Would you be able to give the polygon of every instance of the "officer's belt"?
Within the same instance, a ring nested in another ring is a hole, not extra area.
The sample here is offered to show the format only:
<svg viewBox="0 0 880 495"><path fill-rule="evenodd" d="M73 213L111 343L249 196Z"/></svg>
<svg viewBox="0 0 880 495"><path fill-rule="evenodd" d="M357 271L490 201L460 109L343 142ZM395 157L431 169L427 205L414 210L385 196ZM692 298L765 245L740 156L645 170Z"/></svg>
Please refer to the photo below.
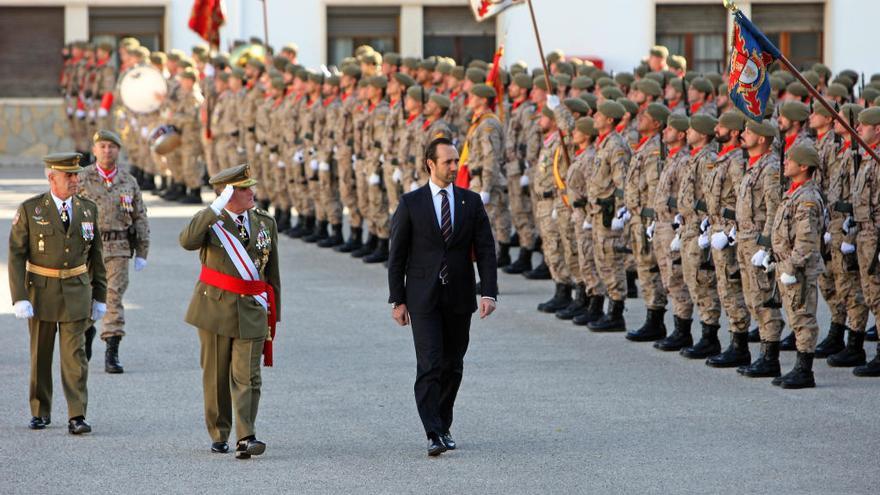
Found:
<svg viewBox="0 0 880 495"><path fill-rule="evenodd" d="M78 276L88 272L88 268L86 264L81 265L70 269L58 269L48 268L32 264L28 261L26 265L26 270L31 273L51 278L66 279Z"/></svg>
<svg viewBox="0 0 880 495"><path fill-rule="evenodd" d="M853 214L853 207L852 203L849 203L841 201L836 201L833 205L833 209L835 212Z"/></svg>
<svg viewBox="0 0 880 495"><path fill-rule="evenodd" d="M102 241L110 241L128 239L128 231L105 231L101 233Z"/></svg>

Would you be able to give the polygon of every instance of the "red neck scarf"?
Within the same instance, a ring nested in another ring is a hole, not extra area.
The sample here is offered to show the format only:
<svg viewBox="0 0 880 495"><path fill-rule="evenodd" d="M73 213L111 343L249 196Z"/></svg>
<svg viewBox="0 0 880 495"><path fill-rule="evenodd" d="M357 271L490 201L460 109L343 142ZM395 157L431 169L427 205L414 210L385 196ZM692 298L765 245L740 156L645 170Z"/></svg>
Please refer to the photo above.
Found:
<svg viewBox="0 0 880 495"><path fill-rule="evenodd" d="M789 189L786 193L786 194L790 195L793 193L800 187L808 181L804 181L802 182L792 182L792 183Z"/></svg>

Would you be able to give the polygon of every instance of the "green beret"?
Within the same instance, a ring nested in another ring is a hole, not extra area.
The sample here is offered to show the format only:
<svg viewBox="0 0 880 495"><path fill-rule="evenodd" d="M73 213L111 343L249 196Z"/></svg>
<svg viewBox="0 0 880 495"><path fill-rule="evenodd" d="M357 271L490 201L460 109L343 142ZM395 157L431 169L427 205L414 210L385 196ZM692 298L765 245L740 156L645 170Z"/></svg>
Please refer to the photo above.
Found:
<svg viewBox="0 0 880 495"><path fill-rule="evenodd" d="M786 88L786 92L795 96L800 97L805 97L809 94L806 88L803 84L798 81L796 81L789 84Z"/></svg>
<svg viewBox="0 0 880 495"><path fill-rule="evenodd" d="M193 61L188 58L182 58L178 63L179 67L184 68L193 68ZM148 53L141 51L147 49L144 47L139 47L138 50L141 54L141 57L148 57Z"/></svg>
<svg viewBox="0 0 880 495"><path fill-rule="evenodd" d="M135 47L140 46L140 42L136 38L132 37L124 37L119 42L119 46L124 47L127 49L130 49Z"/></svg>
<svg viewBox="0 0 880 495"><path fill-rule="evenodd" d="M437 62L435 57L428 57L420 62L418 68L423 70L432 71L436 68Z"/></svg>
<svg viewBox="0 0 880 495"><path fill-rule="evenodd" d="M729 92L729 87L727 82L722 82L717 88L717 94L720 95L727 95Z"/></svg>
<svg viewBox="0 0 880 495"><path fill-rule="evenodd" d="M809 107L804 103L797 101L788 101L781 106L780 114L789 120L801 122L806 120L809 118L810 112Z"/></svg>
<svg viewBox="0 0 880 495"><path fill-rule="evenodd" d="M667 59L667 64L670 68L678 70L686 70L686 63L682 63L683 61L686 62L685 58L679 55L670 55Z"/></svg>
<svg viewBox="0 0 880 495"><path fill-rule="evenodd" d="M585 115L589 113L590 108L587 102L579 98L566 98L562 103L572 112L579 113Z"/></svg>
<svg viewBox="0 0 880 495"><path fill-rule="evenodd" d="M880 107L871 107L864 110L859 114L858 118L860 123L866 125L873 126L880 125Z"/></svg>
<svg viewBox="0 0 880 495"><path fill-rule="evenodd" d="M564 56L564 51L557 49L552 51L546 56L546 60L549 65L560 61Z"/></svg>
<svg viewBox="0 0 880 495"><path fill-rule="evenodd" d="M870 86L866 86L862 91L860 96L866 103L874 101L880 94L880 90Z"/></svg>
<svg viewBox="0 0 880 495"><path fill-rule="evenodd" d="M714 73L708 73L703 77L708 80L712 84L713 88L718 89L720 85L724 82L724 78L720 74L712 72Z"/></svg>
<svg viewBox="0 0 880 495"><path fill-rule="evenodd" d="M521 73L514 76L513 80L513 84L521 88L526 90L531 89L533 84L532 79L527 73Z"/></svg>
<svg viewBox="0 0 880 495"><path fill-rule="evenodd" d="M216 79L221 81L224 82L228 82L229 79L231 75L229 72L222 71L217 73L216 78Z"/></svg>
<svg viewBox="0 0 880 495"><path fill-rule="evenodd" d="M230 73L232 78L235 78L244 81L246 78L245 70L240 67L233 67Z"/></svg>
<svg viewBox="0 0 880 495"><path fill-rule="evenodd" d="M544 70L541 68L536 68L532 70L531 74L533 78L539 77L540 76L544 76Z"/></svg>
<svg viewBox="0 0 880 495"><path fill-rule="evenodd" d="M873 106L880 106L880 96L878 96L873 102Z"/></svg>
<svg viewBox="0 0 880 495"><path fill-rule="evenodd" d="M707 114L697 114L690 117L690 127L700 133L709 136L714 136L715 132L715 127L719 121Z"/></svg>
<svg viewBox="0 0 880 495"><path fill-rule="evenodd" d="M110 130L101 129L96 132L93 136L93 143L97 143L101 141L106 141L111 142L117 145L117 147L122 147L122 141L119 135L114 132Z"/></svg>
<svg viewBox="0 0 880 495"><path fill-rule="evenodd" d="M582 76L587 76L593 78L595 73L597 69L594 65L588 65L584 64L577 67L576 70L577 75Z"/></svg>
<svg viewBox="0 0 880 495"><path fill-rule="evenodd" d="M142 60L148 60L151 53L149 49L143 46L139 46L130 50L130 54ZM180 63L187 59L181 59L179 62Z"/></svg>
<svg viewBox="0 0 880 495"><path fill-rule="evenodd" d="M284 90L286 86L283 79L279 77L273 77L271 80L271 84L273 88L280 90Z"/></svg>
<svg viewBox="0 0 880 495"><path fill-rule="evenodd" d="M787 85L795 81L795 77L791 73L786 70L779 70L772 72L772 76L778 77L784 80L786 85Z"/></svg>
<svg viewBox="0 0 880 495"><path fill-rule="evenodd" d="M489 69L489 64L483 60L475 59L469 63L467 67L470 68L476 68L480 69L484 71L488 71Z"/></svg>
<svg viewBox="0 0 880 495"><path fill-rule="evenodd" d="M624 106L626 112L631 114L634 118L638 114L639 110L639 106L635 103L627 98L621 97L616 99L617 102Z"/></svg>
<svg viewBox="0 0 880 495"><path fill-rule="evenodd" d="M546 105L544 105L542 109L542 115L543 115L555 121L555 115L553 111Z"/></svg>
<svg viewBox="0 0 880 495"><path fill-rule="evenodd" d="M189 79L193 81L197 81L198 79L198 75L193 68L187 68L185 69L179 73L179 77Z"/></svg>
<svg viewBox="0 0 880 495"><path fill-rule="evenodd" d="M620 103L616 101L611 100L607 100L598 106L598 111L607 117L614 119L620 119L624 117L626 110L624 106Z"/></svg>
<svg viewBox="0 0 880 495"><path fill-rule="evenodd" d="M310 73L307 69L300 67L296 72L295 77L299 79L304 82L308 81Z"/></svg>
<svg viewBox="0 0 880 495"><path fill-rule="evenodd" d="M261 72L265 71L265 65L259 59L255 58L249 58L246 63L247 66L250 66L254 68L259 70Z"/></svg>
<svg viewBox="0 0 880 495"><path fill-rule="evenodd" d="M464 67L462 66L455 66L452 71L452 75L456 80L460 81L464 80L466 75L466 71Z"/></svg>
<svg viewBox="0 0 880 495"><path fill-rule="evenodd" d="M394 72L393 76L397 82L404 86L404 88L408 88L412 86L416 83L415 79L408 75L400 72Z"/></svg>
<svg viewBox="0 0 880 495"><path fill-rule="evenodd" d="M832 74L830 68L821 63L816 63L812 66L812 70L821 76L823 76L827 80Z"/></svg>
<svg viewBox="0 0 880 495"><path fill-rule="evenodd" d="M667 59L669 55L669 51L667 47L662 45L656 45L651 48L649 52L651 56L655 56L663 59Z"/></svg>
<svg viewBox="0 0 880 495"><path fill-rule="evenodd" d="M286 66L290 61L285 57L279 55L272 58L272 64L278 71L283 71Z"/></svg>
<svg viewBox="0 0 880 495"><path fill-rule="evenodd" d="M212 65L216 67L224 66L229 65L229 58L228 54L218 53L211 60Z"/></svg>
<svg viewBox="0 0 880 495"><path fill-rule="evenodd" d="M541 76L533 78L533 87L546 91L548 91L547 82L545 76L541 75ZM557 83L555 77L551 76L550 78L551 87L550 91L555 91L557 87Z"/></svg>
<svg viewBox="0 0 880 495"><path fill-rule="evenodd" d="M309 71L308 76L309 81L314 83L323 84L325 77L323 72L315 71Z"/></svg>
<svg viewBox="0 0 880 495"><path fill-rule="evenodd" d="M615 83L614 80L606 76L604 76L597 79L595 84L601 89L609 87L615 87Z"/></svg>
<svg viewBox="0 0 880 495"><path fill-rule="evenodd" d="M722 114L719 119L719 123L721 126L731 130L736 130L743 131L745 127L746 119L744 115L738 111L734 110L732 111L728 111Z"/></svg>
<svg viewBox="0 0 880 495"><path fill-rule="evenodd" d="M644 77L645 79L652 80L656 82L662 87L669 81L663 73L659 72L648 72Z"/></svg>
<svg viewBox="0 0 880 495"><path fill-rule="evenodd" d="M594 81L590 77L581 75L575 78L572 82L572 87L582 90L589 90L594 87Z"/></svg>
<svg viewBox="0 0 880 495"><path fill-rule="evenodd" d="M347 76L358 78L361 76L361 69L356 65L350 64L342 67L342 73Z"/></svg>
<svg viewBox="0 0 880 495"><path fill-rule="evenodd" d="M820 161L818 153L812 145L799 144L787 152L788 156L791 160L799 165L808 167L809 168L818 168Z"/></svg>
<svg viewBox="0 0 880 495"><path fill-rule="evenodd" d="M698 91L706 94L710 94L714 93L714 88L711 82L707 79L700 77L691 80L690 87Z"/></svg>
<svg viewBox="0 0 880 495"><path fill-rule="evenodd" d="M369 85L377 88L386 89L388 81L386 77L381 75L372 77L369 81Z"/></svg>
<svg viewBox="0 0 880 495"><path fill-rule="evenodd" d="M604 98L608 100L616 100L625 96L622 91L615 86L609 86L602 89L601 93Z"/></svg>
<svg viewBox="0 0 880 495"><path fill-rule="evenodd" d="M662 124L666 123L671 112L665 105L658 103L650 103L647 107L646 112L651 118L658 122Z"/></svg>
<svg viewBox="0 0 880 495"><path fill-rule="evenodd" d="M880 81L880 73L874 73L869 77L870 82Z"/></svg>
<svg viewBox="0 0 880 495"><path fill-rule="evenodd" d="M454 65L446 61L442 61L437 64L436 71L444 75L451 75Z"/></svg>
<svg viewBox="0 0 880 495"><path fill-rule="evenodd" d="M817 104L812 105L812 109L813 113L827 117L832 117L832 113L823 105L819 103L815 103Z"/></svg>
<svg viewBox="0 0 880 495"><path fill-rule="evenodd" d="M444 109L448 109L451 105L451 101L449 97L438 92L434 92L429 97L431 101L432 101L440 107Z"/></svg>
<svg viewBox="0 0 880 495"><path fill-rule="evenodd" d="M855 82L859 79L859 73L854 70L850 69L845 69L841 71L840 71L839 75L847 78Z"/></svg>
<svg viewBox="0 0 880 495"><path fill-rule="evenodd" d="M667 126L675 129L680 132L686 132L690 127L690 123L689 119L686 115L682 114L673 113L668 116L667 122Z"/></svg>
<svg viewBox="0 0 880 495"><path fill-rule="evenodd" d="M634 76L630 73L625 72L621 72L615 75L614 79L616 83L622 86L631 86L635 80Z"/></svg>
<svg viewBox="0 0 880 495"><path fill-rule="evenodd" d="M113 44L108 42L102 42L97 45L97 48L102 50L108 53L112 53L114 48Z"/></svg>
<svg viewBox="0 0 880 495"><path fill-rule="evenodd" d="M488 85L483 83L477 84L470 90L472 94L480 97L489 98L496 98L496 93L495 89Z"/></svg>
<svg viewBox="0 0 880 495"><path fill-rule="evenodd" d="M325 84L329 84L331 86L338 87L340 84L341 77L337 74L332 74L334 75L328 76L325 80Z"/></svg>
<svg viewBox="0 0 880 495"><path fill-rule="evenodd" d="M815 87L819 85L820 81L820 75L814 71L810 70L802 73L802 75L811 85Z"/></svg>
<svg viewBox="0 0 880 495"><path fill-rule="evenodd" d="M577 120L575 125L577 130L587 135L595 137L599 134L594 125L594 120L590 117L582 117Z"/></svg>
<svg viewBox="0 0 880 495"><path fill-rule="evenodd" d="M777 137L778 132L776 128L769 121L765 120L759 123L752 120L748 120L746 126L747 129L756 134L760 136L766 137L771 139Z"/></svg>
<svg viewBox="0 0 880 495"><path fill-rule="evenodd" d="M204 54L209 52L209 48L208 45L204 44L197 44L199 45L194 45L192 48L192 53L197 54Z"/></svg>
<svg viewBox="0 0 880 495"><path fill-rule="evenodd" d="M583 92L578 96L586 102L587 102L591 109L595 112L598 108L598 98L594 93Z"/></svg>
<svg viewBox="0 0 880 495"><path fill-rule="evenodd" d="M357 84L356 87L359 88L365 88L369 86L369 80L366 78L362 78L364 79L359 79Z"/></svg>
<svg viewBox="0 0 880 495"><path fill-rule="evenodd" d="M649 70L649 68L646 63L643 63L634 69L634 74L640 78L645 78Z"/></svg>
<svg viewBox="0 0 880 495"><path fill-rule="evenodd" d="M567 62L558 62L556 65L556 75L557 77L562 74L565 74L570 76L574 74L575 70L573 65Z"/></svg>
<svg viewBox="0 0 880 495"><path fill-rule="evenodd" d="M852 103L841 105L840 113L847 122L857 122L860 114L865 108L861 105Z"/></svg>
<svg viewBox="0 0 880 495"><path fill-rule="evenodd" d="M67 173L77 173L82 171L83 167L80 166L82 155L76 152L65 152L61 153L55 153L43 157L43 161L46 168Z"/></svg>
<svg viewBox="0 0 880 495"><path fill-rule="evenodd" d="M380 65L382 62L382 58L380 54L375 52L366 52L359 56L358 59L360 63L371 65Z"/></svg>
<svg viewBox="0 0 880 495"><path fill-rule="evenodd" d="M519 60L510 65L510 70L512 71L516 70L520 70L524 72L528 70L528 66L525 61Z"/></svg>
<svg viewBox="0 0 880 495"><path fill-rule="evenodd" d="M644 79L640 80L635 84L635 88L645 94L651 96L658 97L662 96L662 89L659 83L652 79Z"/></svg>
<svg viewBox="0 0 880 495"><path fill-rule="evenodd" d="M466 75L467 79L476 84L482 83L486 81L487 75L486 71L475 67L466 69Z"/></svg>
<svg viewBox="0 0 880 495"><path fill-rule="evenodd" d="M167 57L163 52L156 51L151 53L150 58L150 62L155 65L163 65L166 63Z"/></svg>
<svg viewBox="0 0 880 495"><path fill-rule="evenodd" d="M418 68L419 63L419 59L414 57L403 57L401 65L409 69L414 70Z"/></svg>
<svg viewBox="0 0 880 495"><path fill-rule="evenodd" d="M394 66L400 66L401 58L400 54L393 52L388 52L383 55L384 63Z"/></svg>
<svg viewBox="0 0 880 495"><path fill-rule="evenodd" d="M559 86L569 87L572 81L571 77L567 74L563 73L559 73L554 76Z"/></svg>
<svg viewBox="0 0 880 495"><path fill-rule="evenodd" d="M407 92L407 97L408 97L423 104L426 101L427 93L423 87L419 85L409 85Z"/></svg>
<svg viewBox="0 0 880 495"><path fill-rule="evenodd" d="M290 53L295 55L299 53L299 48L297 44L293 43L287 43L281 48L281 52L284 53Z"/></svg>

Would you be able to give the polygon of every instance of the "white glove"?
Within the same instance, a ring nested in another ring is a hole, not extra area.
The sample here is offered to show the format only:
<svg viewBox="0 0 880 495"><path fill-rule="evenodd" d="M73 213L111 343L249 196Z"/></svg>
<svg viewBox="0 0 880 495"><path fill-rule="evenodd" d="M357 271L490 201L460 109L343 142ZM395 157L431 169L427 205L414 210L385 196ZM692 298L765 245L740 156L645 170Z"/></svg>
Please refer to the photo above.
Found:
<svg viewBox="0 0 880 495"><path fill-rule="evenodd" d="M318 165L318 170L323 172L327 172L330 171L330 166L328 162L320 162Z"/></svg>
<svg viewBox="0 0 880 495"><path fill-rule="evenodd" d="M558 213L555 207L551 212L551 217L553 220L557 220L558 216Z"/></svg>
<svg viewBox="0 0 880 495"><path fill-rule="evenodd" d="M385 162L385 158L384 154L380 154L379 159L380 163L384 164Z"/></svg>
<svg viewBox="0 0 880 495"><path fill-rule="evenodd" d="M621 207L616 213L616 218L622 219L624 222L628 221L631 217L631 215L626 208L627 207Z"/></svg>
<svg viewBox="0 0 880 495"><path fill-rule="evenodd" d="M398 167L394 167L394 169L392 175L392 180L398 184L402 182L403 175L401 169Z"/></svg>
<svg viewBox="0 0 880 495"><path fill-rule="evenodd" d="M219 215L225 207L231 198L234 192L234 188L231 184L227 184L221 193L212 203L210 207L215 213L215 214Z"/></svg>
<svg viewBox="0 0 880 495"><path fill-rule="evenodd" d="M334 155L338 153L338 148L335 144L332 149L332 151Z"/></svg>
<svg viewBox="0 0 880 495"><path fill-rule="evenodd" d="M143 126L142 128L141 126L141 131L140 133L142 137L142 138L146 139L148 137L149 133L149 129L145 126Z"/></svg>
<svg viewBox="0 0 880 495"><path fill-rule="evenodd" d="M584 220L583 224L582 225L583 230L592 230L592 224L588 221L590 220Z"/></svg>
<svg viewBox="0 0 880 495"><path fill-rule="evenodd" d="M92 300L91 320L96 321L101 320L106 312L106 303L99 302Z"/></svg>
<svg viewBox="0 0 880 495"><path fill-rule="evenodd" d="M614 218L611 222L611 230L616 231L622 231L625 225L625 221L621 218Z"/></svg>
<svg viewBox="0 0 880 495"><path fill-rule="evenodd" d="M673 239L670 244L670 251L675 252L679 252L681 247L681 243L680 236L677 232L675 236Z"/></svg>
<svg viewBox="0 0 880 495"><path fill-rule="evenodd" d="M773 262L770 256L765 256L762 262L762 265L764 269L764 271L768 273L774 271L776 264L777 263Z"/></svg>
<svg viewBox="0 0 880 495"><path fill-rule="evenodd" d="M856 251L856 247L854 245L844 241L844 242L841 243L840 249L841 253L846 254L850 254Z"/></svg>
<svg viewBox="0 0 880 495"><path fill-rule="evenodd" d="M710 222L708 216L701 221L700 228L700 232L702 233L706 233L710 225Z"/></svg>
<svg viewBox="0 0 880 495"><path fill-rule="evenodd" d="M737 233L736 226L733 226L728 236L729 245L731 245L731 246L736 244L736 235Z"/></svg>
<svg viewBox="0 0 880 495"><path fill-rule="evenodd" d="M356 157L354 156L352 157L351 166L352 170L356 170L357 161L358 161Z"/></svg>
<svg viewBox="0 0 880 495"><path fill-rule="evenodd" d="M479 193L483 204L488 206L490 199L490 195L488 192L482 191Z"/></svg>
<svg viewBox="0 0 880 495"><path fill-rule="evenodd" d="M752 256L751 261L752 265L756 267L764 266L764 261L767 257L767 252L763 248L758 251Z"/></svg>
<svg viewBox="0 0 880 495"><path fill-rule="evenodd" d="M262 149L262 145L260 143L256 143L255 146L255 151L256 153L260 153Z"/></svg>
<svg viewBox="0 0 880 495"><path fill-rule="evenodd" d="M236 148L236 152L239 154L245 154L246 151L244 147L239 146L237 147Z"/></svg>
<svg viewBox="0 0 880 495"><path fill-rule="evenodd" d="M521 176L520 181L520 185L521 187L525 187L529 186L529 179L528 175L525 175L525 174Z"/></svg>
<svg viewBox="0 0 880 495"><path fill-rule="evenodd" d="M549 110L554 110L560 105L560 101L558 96L554 95L550 94L552 95L547 95L546 102L547 106L551 109Z"/></svg>
<svg viewBox="0 0 880 495"><path fill-rule="evenodd" d="M652 241L653 239L654 234L655 230L655 223L653 220L646 229L646 236L649 241Z"/></svg>
<svg viewBox="0 0 880 495"><path fill-rule="evenodd" d="M832 240L832 238L831 234L827 231L823 233L823 240L825 244L830 244Z"/></svg>
<svg viewBox="0 0 880 495"><path fill-rule="evenodd" d="M698 238L698 246L702 249L707 249L710 245L710 238L708 233L704 231Z"/></svg>
<svg viewBox="0 0 880 495"><path fill-rule="evenodd" d="M779 279L782 284L788 286L795 284L797 282L797 278L795 276L782 272Z"/></svg>
<svg viewBox="0 0 880 495"><path fill-rule="evenodd" d="M67 107L66 109L67 115L68 117L72 117L74 114L74 108L72 107Z"/></svg>
<svg viewBox="0 0 880 495"><path fill-rule="evenodd" d="M99 108L97 112L97 116L100 118L103 118L108 116L108 111L104 108Z"/></svg>
<svg viewBox="0 0 880 495"><path fill-rule="evenodd" d="M144 258L139 257L135 257L134 264L134 268L135 272L139 272L146 268L147 264L147 260Z"/></svg>
<svg viewBox="0 0 880 495"><path fill-rule="evenodd" d="M88 116L90 120L94 120L96 116L96 114L95 110L89 110L88 112Z"/></svg>
<svg viewBox="0 0 880 495"><path fill-rule="evenodd" d="M717 232L711 235L711 245L714 249L718 250L722 250L727 247L729 242L728 237L724 232Z"/></svg>
<svg viewBox="0 0 880 495"><path fill-rule="evenodd" d="M855 227L855 223L852 217L853 216L848 215L845 219L843 223L843 230L848 234L852 234L853 232L852 231Z"/></svg>
<svg viewBox="0 0 880 495"><path fill-rule="evenodd" d="M280 168L284 168L286 167L286 163L283 161L279 160L276 164L277 167Z"/></svg>
<svg viewBox="0 0 880 495"><path fill-rule="evenodd" d="M677 225L680 226L684 224L683 217L682 218L681 214L676 214L676 215L674 218L672 223Z"/></svg>
<svg viewBox="0 0 880 495"><path fill-rule="evenodd" d="M410 186L410 192L417 190L420 187L417 182L413 182Z"/></svg>
<svg viewBox="0 0 880 495"><path fill-rule="evenodd" d="M84 119L86 115L86 114L85 110L81 109L77 109L75 113L76 117L79 119Z"/></svg>
<svg viewBox="0 0 880 495"><path fill-rule="evenodd" d="M22 300L14 303L13 308L14 314L17 319L28 319L33 317L34 313L33 308L31 304L28 300Z"/></svg>
<svg viewBox="0 0 880 495"><path fill-rule="evenodd" d="M303 163L304 161L304 154L302 150L298 150L294 155L294 161L298 163Z"/></svg>
<svg viewBox="0 0 880 495"><path fill-rule="evenodd" d="M317 160L316 159L312 159L309 163L309 166L312 171L317 171L319 167L319 164Z"/></svg>
<svg viewBox="0 0 880 495"><path fill-rule="evenodd" d="M269 157L270 162L272 162L276 161L278 157L276 153L271 153L270 152Z"/></svg>
<svg viewBox="0 0 880 495"><path fill-rule="evenodd" d="M380 179L379 175L374 173L370 175L368 179L368 183L371 185L379 185L380 181Z"/></svg>

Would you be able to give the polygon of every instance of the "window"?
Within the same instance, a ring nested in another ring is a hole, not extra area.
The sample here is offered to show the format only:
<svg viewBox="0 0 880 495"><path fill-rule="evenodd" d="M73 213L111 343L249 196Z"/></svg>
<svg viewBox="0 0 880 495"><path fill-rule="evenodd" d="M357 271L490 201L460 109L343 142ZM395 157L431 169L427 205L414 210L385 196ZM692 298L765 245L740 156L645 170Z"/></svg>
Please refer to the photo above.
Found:
<svg viewBox="0 0 880 495"><path fill-rule="evenodd" d="M64 26L64 9L53 7L49 8L35 7L1 7L0 12L0 44L3 48L3 55L0 59L0 97L37 97L60 96L59 84L63 63L62 55Z"/></svg>
<svg viewBox="0 0 880 495"><path fill-rule="evenodd" d="M109 42L116 46L119 40L125 37L134 37L144 46L152 51L163 49L163 41L164 7L91 7L89 11L89 30L91 39L94 43Z"/></svg>
<svg viewBox="0 0 880 495"><path fill-rule="evenodd" d="M720 3L716 5L657 5L656 10L656 43L667 46L671 53L685 56L688 61L688 69L701 73L715 72L722 73L726 68L726 48L727 12Z"/></svg>
<svg viewBox="0 0 880 495"><path fill-rule="evenodd" d="M399 41L399 24L400 10L396 7L328 7L327 11L328 53L328 62L333 65L337 65L346 57L351 56L358 46L366 44L371 46L379 52L396 51Z"/></svg>
<svg viewBox="0 0 880 495"><path fill-rule="evenodd" d="M449 57L455 59L457 63L467 65L472 59L479 59L491 62L496 48L495 23L491 21L479 23L475 20L469 7L425 7L423 13L424 30L423 45L425 54Z"/></svg>
<svg viewBox="0 0 880 495"><path fill-rule="evenodd" d="M798 68L805 69L811 67L814 63L821 62L823 57L823 44L824 4L812 3L814 4L753 4L752 9L752 20L793 64Z"/></svg>

